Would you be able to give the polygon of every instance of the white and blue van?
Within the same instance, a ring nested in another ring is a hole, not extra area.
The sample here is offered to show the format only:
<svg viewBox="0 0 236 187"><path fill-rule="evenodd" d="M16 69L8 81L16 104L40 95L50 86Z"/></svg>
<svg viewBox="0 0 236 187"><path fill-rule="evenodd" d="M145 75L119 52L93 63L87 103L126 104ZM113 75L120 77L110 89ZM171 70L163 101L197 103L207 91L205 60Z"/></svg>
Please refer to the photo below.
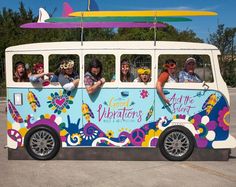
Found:
<svg viewBox="0 0 236 187"><path fill-rule="evenodd" d="M214 46L202 43L176 42L157 42L156 46L150 41L96 41L92 42L69 42L34 43L10 47L6 49L6 72L8 112L7 117L7 145L9 149L17 149L24 146L31 157L42 160L54 158L61 148L100 147L112 148L117 147L127 148L136 147L142 147L159 148L164 157L170 160L185 160L189 158L195 148L206 149L230 149L236 147L236 139L230 135L230 105L228 89L220 73L218 58L220 51ZM72 91L66 91L56 82L32 84L31 82L14 82L13 78L14 70L14 64L19 60L24 61L30 69L34 63L39 61L43 63L45 72L54 72L61 58L71 58L75 63L75 69L79 72L80 78L79 86ZM183 69L185 60L190 57L196 58L197 64L196 71L201 79L202 83L166 83L164 87L164 94L170 100L170 105L166 105L159 96L156 89L156 82L166 59L171 58L176 60L178 72ZM93 94L88 94L84 85L84 75L89 62L93 58L98 58L103 64L103 76L107 79L103 87ZM130 60L132 74L137 77L137 69L144 65L151 69L151 78L148 83L138 82L122 82L120 78L121 61L125 58ZM115 76L115 81L110 80Z"/></svg>

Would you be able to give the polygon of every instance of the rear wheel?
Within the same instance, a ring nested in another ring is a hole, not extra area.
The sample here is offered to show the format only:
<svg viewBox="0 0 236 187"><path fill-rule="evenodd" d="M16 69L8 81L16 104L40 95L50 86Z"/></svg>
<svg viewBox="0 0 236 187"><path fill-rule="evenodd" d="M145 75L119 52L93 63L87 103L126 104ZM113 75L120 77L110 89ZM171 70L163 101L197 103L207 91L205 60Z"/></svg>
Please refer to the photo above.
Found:
<svg viewBox="0 0 236 187"><path fill-rule="evenodd" d="M161 152L163 156L169 160L176 161L180 161L188 159L192 153L194 149L194 139L191 132L187 129L184 127L179 126L177 127L171 127L165 130L161 135L159 141L159 147Z"/></svg>
<svg viewBox="0 0 236 187"><path fill-rule="evenodd" d="M24 143L27 151L30 155L32 157L35 159L42 160L48 160L54 158L58 152L60 148L60 140L58 134L52 128L45 126L38 126L33 128L26 134L25 141Z"/></svg>

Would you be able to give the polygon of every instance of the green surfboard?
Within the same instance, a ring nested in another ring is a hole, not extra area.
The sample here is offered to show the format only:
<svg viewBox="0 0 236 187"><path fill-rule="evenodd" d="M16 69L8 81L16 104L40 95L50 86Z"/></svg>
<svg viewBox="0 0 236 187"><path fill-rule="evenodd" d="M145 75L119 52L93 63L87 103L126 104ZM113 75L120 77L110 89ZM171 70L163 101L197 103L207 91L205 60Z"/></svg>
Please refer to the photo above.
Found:
<svg viewBox="0 0 236 187"><path fill-rule="evenodd" d="M192 21L191 19L183 17L54 17L46 20L46 22L181 22Z"/></svg>

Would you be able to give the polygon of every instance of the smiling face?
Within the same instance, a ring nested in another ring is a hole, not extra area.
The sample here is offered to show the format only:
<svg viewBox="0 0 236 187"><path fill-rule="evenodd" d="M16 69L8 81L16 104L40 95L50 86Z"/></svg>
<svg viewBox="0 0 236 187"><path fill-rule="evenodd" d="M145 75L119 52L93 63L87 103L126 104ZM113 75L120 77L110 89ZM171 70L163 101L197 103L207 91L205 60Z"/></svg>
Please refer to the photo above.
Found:
<svg viewBox="0 0 236 187"><path fill-rule="evenodd" d="M194 72L195 67L195 63L193 62L189 62L186 66L186 70L189 74L193 74Z"/></svg>
<svg viewBox="0 0 236 187"><path fill-rule="evenodd" d="M74 67L65 69L65 74L70 75L73 73L73 68Z"/></svg>
<svg viewBox="0 0 236 187"><path fill-rule="evenodd" d="M129 64L122 64L121 71L123 75L127 75L130 70L130 68Z"/></svg>
<svg viewBox="0 0 236 187"><path fill-rule="evenodd" d="M40 74L44 72L44 71L43 67L39 67L37 70L37 74Z"/></svg>
<svg viewBox="0 0 236 187"><path fill-rule="evenodd" d="M100 73L100 67L95 68L97 67L92 67L91 69L91 73L96 76Z"/></svg>
<svg viewBox="0 0 236 187"><path fill-rule="evenodd" d="M170 63L169 65L168 63L167 70L169 74L174 74L176 70L176 64L174 63Z"/></svg>

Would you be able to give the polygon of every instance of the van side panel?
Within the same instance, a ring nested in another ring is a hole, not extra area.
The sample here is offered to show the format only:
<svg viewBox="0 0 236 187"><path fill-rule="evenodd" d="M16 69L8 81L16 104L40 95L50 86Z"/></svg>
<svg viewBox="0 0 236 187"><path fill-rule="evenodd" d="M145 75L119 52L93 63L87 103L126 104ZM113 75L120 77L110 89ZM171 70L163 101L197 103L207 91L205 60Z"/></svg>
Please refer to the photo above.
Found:
<svg viewBox="0 0 236 187"><path fill-rule="evenodd" d="M171 105L169 106L163 103L158 95L156 95L156 107L156 113L160 115L160 121L157 127L163 131L168 127L174 125L179 125L184 126L190 130L195 138L197 147L202 148L214 148L213 143L215 141L222 141L227 139L229 135L229 125L230 123L229 118L230 114L228 105L224 96L220 92L212 90L202 90L180 89L167 89L163 92L169 100Z"/></svg>
<svg viewBox="0 0 236 187"><path fill-rule="evenodd" d="M190 130L195 138L197 147L202 148L230 148L226 141L229 136L229 107L224 96L220 92L212 90L166 89L164 92L171 102L171 106L166 106L160 99L155 89L136 88L130 89L105 88L100 90L96 95L90 96L87 94L85 89L78 89L72 92L67 92L62 89L26 89L8 88L8 110L7 119L8 147L14 149L23 145L25 134L33 127L39 125L47 125L53 128L60 135L63 147L78 146L106 146L111 147L115 146L122 147L156 147L160 135L167 127L175 125L180 125L184 126ZM17 99L15 94L21 94L22 98L22 105L15 105Z"/></svg>

